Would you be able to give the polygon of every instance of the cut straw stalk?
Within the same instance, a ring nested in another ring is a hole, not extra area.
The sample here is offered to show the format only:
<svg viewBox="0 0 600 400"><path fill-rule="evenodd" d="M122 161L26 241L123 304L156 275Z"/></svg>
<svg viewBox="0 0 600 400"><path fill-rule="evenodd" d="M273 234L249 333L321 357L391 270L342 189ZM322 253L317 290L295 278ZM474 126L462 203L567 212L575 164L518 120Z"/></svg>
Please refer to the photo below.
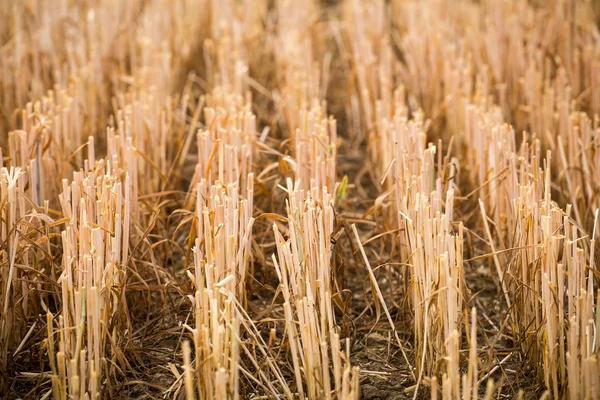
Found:
<svg viewBox="0 0 600 400"><path fill-rule="evenodd" d="M325 187L320 190L314 188L307 193L300 189L300 183L293 184L292 179L287 178L287 189L289 196L287 207L289 239L285 241L276 224L273 226L277 245L277 257L273 254L273 259L284 301L285 325L292 358L297 390L301 398L318 399L359 399L360 393L357 382L358 372L357 367L352 368L348 356L341 351L340 338L333 311L332 292L333 278L331 268L331 245L329 239L333 231L333 209L332 200ZM333 372L333 382L329 376Z"/></svg>
<svg viewBox="0 0 600 400"><path fill-rule="evenodd" d="M171 102L168 97L170 73L161 63L168 58L168 50L158 52L162 57L143 58L140 64L132 63L132 68L141 68L133 74L140 85L147 86L151 80L162 83L146 91L119 93L115 102L122 108L117 113L117 131L111 126L108 130L108 158L96 161L93 136L88 139L88 158L81 164L85 170L75 174L75 179L71 186L63 185L64 193L58 197L64 214L69 220L69 225L63 233L63 272L60 279L62 309L58 317L58 330L55 335L49 325L50 337L58 335L58 352L48 351L52 360L54 396L58 398L88 396L93 399L103 396L106 371L114 378L117 365L122 371L130 367L118 347L119 338L123 331L122 322L131 316L121 313L127 310L124 286L126 280L125 267L129 262L130 221L141 223L137 199L140 194L156 191L160 186L161 177L166 171L167 149L165 145L167 136ZM55 113L71 124L74 119L54 106L52 96L37 113ZM55 131L60 126L58 118L50 119L55 125L47 126L38 122L34 115L31 125L42 134ZM156 2L145 10L144 19L149 21L150 16L160 14L160 4ZM63 131L66 143L70 143L71 132L68 125ZM150 155L158 164L151 167L143 159ZM144 26L143 31L157 33L156 27ZM156 137L161 146L149 146ZM141 172L148 178L143 180L138 178ZM77 107L73 107L75 117L79 116ZM79 120L75 119L74 130L79 124ZM165 29L170 29L166 24L160 24ZM164 99L163 104L155 98ZM41 124L40 129L32 123ZM73 101L67 98L67 105Z"/></svg>
<svg viewBox="0 0 600 400"><path fill-rule="evenodd" d="M325 187L332 194L336 188L337 136L336 120L332 117L324 118L324 108L314 100L309 110L304 108L299 111L301 124L293 136L295 145L295 158L294 163L296 179L302 186L303 190L308 191L312 188L320 188Z"/></svg>
<svg viewBox="0 0 600 400"><path fill-rule="evenodd" d="M6 267L0 271L0 294L2 301L2 313L0 317L0 344L2 351L0 358L0 368L5 372L7 365L8 355L16 341L20 339L19 335L22 330L22 322L17 319L17 311L26 311L28 307L28 292L31 288L27 285L20 285L19 281L23 275L22 269L17 267L18 263L27 261L29 252L24 252L22 257L17 257L17 253L21 235L25 234L26 230L19 229L19 225L30 207L25 208L25 202L18 195L18 190L23 190L24 182L23 172L18 168L11 167L10 169L4 168L0 169L0 214L2 218L0 224L1 243L5 243L0 253L1 260ZM18 300L23 297L23 301Z"/></svg>
<svg viewBox="0 0 600 400"><path fill-rule="evenodd" d="M473 108L470 114L480 137L489 143L483 152L475 152L476 162L486 174L481 177L491 180L481 190L488 195L480 203L486 236L490 244L495 266L506 301L517 330L523 337L527 356L532 358L544 383L554 396L558 396L561 387L567 384L568 369L576 367L566 365L565 340L570 325L564 321L577 312L574 299L578 297L582 290L594 290L594 281L586 276L586 270L595 257L593 244L588 259L583 249L587 239L568 216L572 208L568 205L566 211L561 210L551 199L550 183L551 171L551 158L549 152L544 161L544 168L539 167L541 157L539 141L535 140L530 147L525 141L518 151L514 148L514 130L500 122L477 124L479 120L489 121L481 111ZM485 202L495 211L492 219L501 249L516 249L511 253L498 253L486 212ZM538 295L543 302L535 300Z"/></svg>
<svg viewBox="0 0 600 400"><path fill-rule="evenodd" d="M541 365L538 375L556 398L568 376L581 376L577 363L565 364L565 336L569 330L566 314L578 312L575 300L583 290L589 291L594 282L586 277L586 265L594 264L595 254L586 259L587 238L551 200L550 186L552 161L549 157L542 163L541 145L558 149L555 165L560 165L568 193L565 199L573 204L565 209L567 216L572 212L579 225L590 229L592 219L584 217L594 212L593 200L579 201L594 192L578 169L594 177L595 169L590 160L597 158L590 141L592 129L584 114L574 112L573 94L582 92L581 83L594 75L597 67L597 45L581 37L576 45L574 30L554 29L551 36L570 38L565 48L555 42L542 41L534 32L544 26L568 26L572 10L562 6L550 9L543 25L534 22L540 15L527 3L512 5L500 2L489 2L489 7L479 7L465 3L443 13L440 7L424 7L422 3L397 1L397 14L407 30L400 42L407 68L404 81L410 94L422 101L421 106L434 115L445 115L451 133L463 134L467 144L466 165L471 165L481 201L485 229L503 291L520 335L525 338L523 352L532 359L531 365ZM542 138L529 144L525 139L519 149L513 128L502 124L505 116L512 116L515 126L532 129ZM527 48L541 48L543 53L559 55L566 63L554 65L545 62L541 53L529 53ZM462 26L476 27L471 40L463 42ZM579 57L573 57L572 51L588 54L583 66ZM493 105L489 97L490 92L498 96L499 106ZM490 15L489 24L470 23ZM580 107L598 109L594 100ZM504 63L506 59L519 59L516 63ZM576 388L571 398L582 396ZM588 81L589 87L595 87L598 83ZM448 39L439 42L439 34ZM510 252L496 252L500 250L517 249ZM538 296L545 301L535 301Z"/></svg>
<svg viewBox="0 0 600 400"><path fill-rule="evenodd" d="M199 398L214 398L219 394L228 393L227 398L239 398L238 376L239 350L235 339L239 336L239 326L235 320L234 299L239 292L243 298L244 279L250 241L247 232L251 232L252 220L245 200L238 201L237 186L231 184L227 187L212 187L212 197L206 193L206 180L198 185L198 219L199 233L194 250L195 269L193 274L189 274L196 289L194 301L195 328L191 328L196 357L194 370L196 374L196 390ZM192 399L189 392L189 371L186 380L188 398ZM232 385L227 384L223 374L230 376ZM191 368L186 359L187 370ZM209 204L203 204L206 198ZM209 218L212 212L214 219Z"/></svg>
<svg viewBox="0 0 600 400"><path fill-rule="evenodd" d="M407 120L405 110L399 99L392 122L384 118L380 124L378 146L377 154L386 154L378 161L381 170L386 169L384 176L395 198L394 209L400 231L400 245L402 262L410 263L412 267L406 277L410 283L407 287L413 309L414 327L417 356L417 391L423 375L430 376L438 372L434 370L440 360L454 352L458 355L458 340L450 341L450 336L455 330L460 338L460 318L462 311L464 271L462 263L463 232L461 224L457 235L452 234L450 222L453 217L454 201L454 190L444 188L444 168L439 157L437 161L437 175L435 155L437 149L432 144L425 148L425 137L422 114L418 113L415 120ZM453 357L455 364L449 365L448 373L458 369L458 358ZM451 165L448 169L448 176L455 178L456 171Z"/></svg>
<svg viewBox="0 0 600 400"><path fill-rule="evenodd" d="M241 306L245 301L245 280L250 259L251 232L254 220L250 210L251 202L239 198L239 190L236 184L230 184L226 187L214 186L207 192L207 184L204 179L197 187L198 211L198 235L194 249L194 273L187 272L196 290L193 296L195 327L186 326L192 333L195 352L194 373L193 377L188 351L184 346L184 362L186 373L186 395L188 399L195 399L197 394L201 398L225 398L238 399L240 395L240 376L242 369L241 349L250 356L246 344L240 344L241 333L240 326L257 339L256 328L247 322L249 318ZM278 392L261 372L256 380L274 394ZM280 377L281 373L275 366L272 360L268 357L271 370ZM279 379L284 393L289 393L289 388ZM262 348L266 345L263 342L256 344ZM258 367L254 358L250 357L252 363ZM252 196L252 189L248 189L248 193Z"/></svg>
<svg viewBox="0 0 600 400"><path fill-rule="evenodd" d="M121 181L119 173L112 174L110 168L101 165L90 173L78 172L70 185L63 181L65 191L59 196L63 213L69 220L66 229L61 233L63 250L62 266L63 270L59 279L62 308L54 320L52 314L48 311L49 349L52 369L54 397L58 399L66 398L67 394L72 398L87 397L94 399L101 397L104 373L114 368L107 369L107 357L111 354L110 363L124 367L121 352L116 346L116 338L123 332L118 328L121 312L127 308L122 302L125 298L121 295L126 278L126 273L122 266L127 264L130 220L127 210L131 201L131 195L129 175L125 173L125 180ZM55 354L54 343L59 347Z"/></svg>

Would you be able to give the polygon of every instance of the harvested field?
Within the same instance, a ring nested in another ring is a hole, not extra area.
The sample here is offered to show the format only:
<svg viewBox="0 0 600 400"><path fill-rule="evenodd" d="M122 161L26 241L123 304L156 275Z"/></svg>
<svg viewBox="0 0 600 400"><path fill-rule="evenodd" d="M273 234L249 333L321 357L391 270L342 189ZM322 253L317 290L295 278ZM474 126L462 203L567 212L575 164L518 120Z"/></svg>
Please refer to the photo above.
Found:
<svg viewBox="0 0 600 400"><path fill-rule="evenodd" d="M600 399L600 250L595 248L600 222L600 0L0 0L0 399L309 399L463 399Z"/></svg>

